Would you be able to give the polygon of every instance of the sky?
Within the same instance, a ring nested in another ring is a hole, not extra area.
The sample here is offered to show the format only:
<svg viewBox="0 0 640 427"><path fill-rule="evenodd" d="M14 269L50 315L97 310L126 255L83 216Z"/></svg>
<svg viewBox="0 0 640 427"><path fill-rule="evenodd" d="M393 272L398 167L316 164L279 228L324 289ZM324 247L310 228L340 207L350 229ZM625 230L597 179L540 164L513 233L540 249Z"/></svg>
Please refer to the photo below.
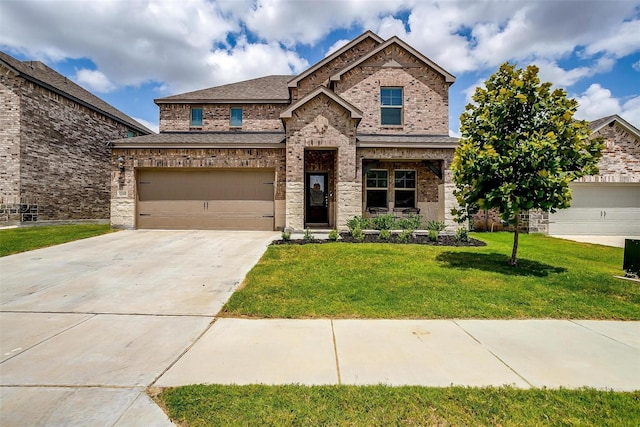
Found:
<svg viewBox="0 0 640 427"><path fill-rule="evenodd" d="M640 129L640 1L627 0L211 0L0 0L0 49L18 59L41 61L153 130L158 130L158 109L153 99L272 74L298 74L369 29L385 39L396 35L456 77L449 91L450 135L459 137L459 118L476 87L480 85L506 61L525 67L531 64L538 65L540 78L566 90L569 96L579 101L576 118L591 120L616 113Z"/></svg>

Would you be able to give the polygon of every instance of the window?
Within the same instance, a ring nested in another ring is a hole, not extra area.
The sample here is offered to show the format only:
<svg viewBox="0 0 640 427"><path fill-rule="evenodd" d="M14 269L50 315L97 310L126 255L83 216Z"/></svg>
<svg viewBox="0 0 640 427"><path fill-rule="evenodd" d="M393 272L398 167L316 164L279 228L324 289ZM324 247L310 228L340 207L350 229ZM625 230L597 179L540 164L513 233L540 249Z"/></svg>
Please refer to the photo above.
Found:
<svg viewBox="0 0 640 427"><path fill-rule="evenodd" d="M370 170L366 176L366 207L382 207L386 209L387 205L388 171L384 170Z"/></svg>
<svg viewBox="0 0 640 427"><path fill-rule="evenodd" d="M394 207L399 208L416 208L416 170L396 170L394 173L395 200Z"/></svg>
<svg viewBox="0 0 640 427"><path fill-rule="evenodd" d="M203 123L203 109L201 108L191 108L191 126L194 127L202 127Z"/></svg>
<svg viewBox="0 0 640 427"><path fill-rule="evenodd" d="M135 133L133 131L129 130L127 133L127 138L130 138L135 137Z"/></svg>
<svg viewBox="0 0 640 427"><path fill-rule="evenodd" d="M386 88L382 87L380 95L381 109L381 125L402 125L403 88Z"/></svg>
<svg viewBox="0 0 640 427"><path fill-rule="evenodd" d="M230 126L233 127L242 127L243 112L242 108L231 108L230 117Z"/></svg>

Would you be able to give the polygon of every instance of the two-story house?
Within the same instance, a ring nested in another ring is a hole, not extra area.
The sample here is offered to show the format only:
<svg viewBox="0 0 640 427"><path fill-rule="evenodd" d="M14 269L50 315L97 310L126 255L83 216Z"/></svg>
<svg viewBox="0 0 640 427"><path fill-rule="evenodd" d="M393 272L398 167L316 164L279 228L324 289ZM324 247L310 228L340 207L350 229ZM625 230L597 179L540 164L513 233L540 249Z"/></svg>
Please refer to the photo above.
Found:
<svg viewBox="0 0 640 427"><path fill-rule="evenodd" d="M65 221L108 221L110 216L110 189L111 149L105 142L112 139L150 134L152 131L59 73L39 61L21 61L0 51L0 225L14 225L37 224Z"/></svg>
<svg viewBox="0 0 640 427"><path fill-rule="evenodd" d="M366 32L297 76L269 76L167 97L154 100L160 110L160 134L113 141L111 221L114 227L133 228L302 230L307 227L344 228L348 219L356 215L373 215L386 212L402 215L416 211L429 220L441 220L454 227L450 212L455 203L449 168L458 139L448 136L448 89L456 78L397 37L384 40L372 32Z"/></svg>

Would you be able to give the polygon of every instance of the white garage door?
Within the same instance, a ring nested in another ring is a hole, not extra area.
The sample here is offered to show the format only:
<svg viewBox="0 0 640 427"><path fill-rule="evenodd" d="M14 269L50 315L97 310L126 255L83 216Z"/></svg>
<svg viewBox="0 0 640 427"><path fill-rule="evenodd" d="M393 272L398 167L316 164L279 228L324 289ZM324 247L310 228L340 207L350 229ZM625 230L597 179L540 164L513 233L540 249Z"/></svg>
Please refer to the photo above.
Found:
<svg viewBox="0 0 640 427"><path fill-rule="evenodd" d="M549 235L602 235L635 236L640 235L640 184L575 183L571 185L573 196L570 208L549 215Z"/></svg>
<svg viewBox="0 0 640 427"><path fill-rule="evenodd" d="M137 170L137 210L138 216L137 227L149 229L219 229L242 230L274 230L274 170L157 170Z"/></svg>

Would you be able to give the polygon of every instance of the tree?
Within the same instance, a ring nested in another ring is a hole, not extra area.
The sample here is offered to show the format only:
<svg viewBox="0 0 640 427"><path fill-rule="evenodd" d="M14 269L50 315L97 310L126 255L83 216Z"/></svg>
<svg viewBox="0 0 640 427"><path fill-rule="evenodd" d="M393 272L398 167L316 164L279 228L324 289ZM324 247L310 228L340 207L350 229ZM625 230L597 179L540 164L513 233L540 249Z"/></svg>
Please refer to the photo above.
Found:
<svg viewBox="0 0 640 427"><path fill-rule="evenodd" d="M520 69L506 62L485 83L485 87L476 88L472 103L467 105L461 117L461 139L452 163L453 181L457 187L454 193L460 206L452 212L462 222L481 209L497 209L502 219L516 226L510 265L516 265L517 261L519 214L524 211L539 209L552 212L569 207L571 199L570 182L580 177L598 173L597 166L603 146L602 138L589 139L591 132L586 121L577 121L572 118L579 103L572 99L568 99L563 89L551 89L552 83L540 83L537 66Z"/></svg>

